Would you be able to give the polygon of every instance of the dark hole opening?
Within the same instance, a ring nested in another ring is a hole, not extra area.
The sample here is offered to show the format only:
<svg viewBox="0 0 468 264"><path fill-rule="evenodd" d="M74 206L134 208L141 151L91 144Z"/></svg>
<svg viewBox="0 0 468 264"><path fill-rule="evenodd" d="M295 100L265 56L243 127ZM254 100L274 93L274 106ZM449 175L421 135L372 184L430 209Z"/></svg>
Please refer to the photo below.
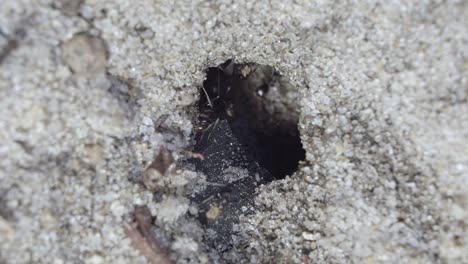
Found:
<svg viewBox="0 0 468 264"><path fill-rule="evenodd" d="M248 155L271 174L264 180L267 182L283 178L297 170L299 161L304 160L305 154L300 138L297 126L298 118L296 100L289 98L284 94L290 92L291 87L287 80L271 67L252 63L246 64L235 64L231 59L219 66L208 68L207 77L201 90L199 105L199 125L196 136L197 142L205 140L209 129L219 120L227 120L234 136L244 147Z"/></svg>
<svg viewBox="0 0 468 264"><path fill-rule="evenodd" d="M200 154L202 158L193 158L188 160L195 168L204 175L191 194L191 202L198 207L196 218L208 229L216 232L207 232L205 239L209 245L222 252L232 247L231 238L233 225L241 214L249 214L255 210L254 201L256 187L274 180L281 179L297 170L299 162L305 158L297 126L298 120L297 103L298 95L288 81L271 67L252 63L246 64L235 64L231 59L219 66L207 69L207 77L200 90L200 99L198 105L199 114L196 124L194 152Z"/></svg>

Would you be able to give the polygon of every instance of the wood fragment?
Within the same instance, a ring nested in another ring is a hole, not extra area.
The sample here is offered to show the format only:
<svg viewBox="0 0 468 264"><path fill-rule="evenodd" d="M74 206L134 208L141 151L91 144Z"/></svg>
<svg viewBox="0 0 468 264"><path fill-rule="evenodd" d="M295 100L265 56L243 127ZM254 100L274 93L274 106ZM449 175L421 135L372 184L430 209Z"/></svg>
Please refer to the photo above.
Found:
<svg viewBox="0 0 468 264"><path fill-rule="evenodd" d="M2 63L4 59L6 59L7 56L16 49L18 48L19 44L17 38L14 37L10 38L5 34L2 33L1 35L7 38L7 44L3 47L2 48L0 52L0 63Z"/></svg>
<svg viewBox="0 0 468 264"><path fill-rule="evenodd" d="M161 148L159 154L158 154L150 165L147 169L154 169L161 173L163 176L172 164L173 164L174 160L172 154L166 148L162 147Z"/></svg>
<svg viewBox="0 0 468 264"><path fill-rule="evenodd" d="M16 40L14 39L10 39L12 40L9 40L6 46L0 53L0 63L14 50L18 47L18 44Z"/></svg>
<svg viewBox="0 0 468 264"><path fill-rule="evenodd" d="M139 230L145 237L149 237L152 238L151 232L150 229L151 229L152 217L148 207L146 206L139 206L135 208L133 215L136 223L137 223ZM159 244L157 242L153 237L155 244Z"/></svg>
<svg viewBox="0 0 468 264"><path fill-rule="evenodd" d="M202 161L206 159L205 158L203 154L196 152L195 152L188 150L184 150L183 153L187 156L191 158L196 158L202 160Z"/></svg>
<svg viewBox="0 0 468 264"><path fill-rule="evenodd" d="M148 207L144 206L136 207L133 213L133 219L129 224L128 222L124 224L124 229L126 234L130 239L133 245L142 255L146 257L149 262L153 264L168 264L172 263L164 250L160 246L159 242L152 236L151 229L152 217Z"/></svg>
<svg viewBox="0 0 468 264"><path fill-rule="evenodd" d="M156 155L153 161L146 169L143 176L143 183L146 187L146 188L152 192L156 192L160 186L160 182L168 170L170 170L174 160L171 153L166 149L162 147L158 155Z"/></svg>
<svg viewBox="0 0 468 264"><path fill-rule="evenodd" d="M163 123L168 119L169 115L165 114L166 115L161 115L155 122L154 124L155 132L158 132Z"/></svg>
<svg viewBox="0 0 468 264"><path fill-rule="evenodd" d="M11 34L7 34L0 29L0 37L6 38L7 42L4 47L0 47L0 64L15 50L17 49L26 36L26 29L31 25L33 18L37 15L33 14L27 16L20 20L18 27L15 28Z"/></svg>

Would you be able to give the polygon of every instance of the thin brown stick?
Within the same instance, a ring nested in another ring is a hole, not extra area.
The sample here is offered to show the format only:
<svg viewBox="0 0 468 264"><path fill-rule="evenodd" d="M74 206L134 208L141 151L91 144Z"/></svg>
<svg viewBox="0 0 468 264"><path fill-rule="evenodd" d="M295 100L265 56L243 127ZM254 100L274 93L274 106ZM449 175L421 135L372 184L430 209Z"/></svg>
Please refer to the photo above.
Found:
<svg viewBox="0 0 468 264"><path fill-rule="evenodd" d="M202 160L202 161L206 159L205 158L203 154L196 152L195 152L188 150L184 150L183 153L188 156L192 158L196 158Z"/></svg>
<svg viewBox="0 0 468 264"><path fill-rule="evenodd" d="M172 262L168 257L166 253L160 246L158 241L154 238L151 232L151 227L152 217L149 210L146 206L137 207L133 213L133 221L129 223L124 223L124 229L126 234L132 242L132 244L142 255L146 257L149 262L153 264L171 264Z"/></svg>
<svg viewBox="0 0 468 264"><path fill-rule="evenodd" d="M156 132L158 132L163 123L168 119L169 115L165 114L166 115L162 115L155 121L154 126Z"/></svg>

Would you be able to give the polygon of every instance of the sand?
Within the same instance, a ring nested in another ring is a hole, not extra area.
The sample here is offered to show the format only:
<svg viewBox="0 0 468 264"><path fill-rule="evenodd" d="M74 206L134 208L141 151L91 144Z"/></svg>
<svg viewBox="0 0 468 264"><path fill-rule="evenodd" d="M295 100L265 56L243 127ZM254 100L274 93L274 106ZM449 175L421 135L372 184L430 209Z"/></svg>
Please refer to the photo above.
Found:
<svg viewBox="0 0 468 264"><path fill-rule="evenodd" d="M468 43L468 6L466 1L345 2L341 1L197 1L3 0L0 6L0 109L0 263L148 263L147 259L134 247L124 229L135 206L147 206L155 218L152 233L168 256L174 263L347 263L351 262L380 263L468 263ZM290 80L292 93L298 97L299 128L306 157L295 174L258 188L255 213L240 216L234 248L223 253L207 248L202 237L208 232L190 216L192 207L186 194L203 175L187 168L175 167L165 174L156 199L138 179L163 147L171 152L175 160L182 160L194 142L192 133L197 112L196 105L206 69L232 58L239 63L253 62L273 67ZM164 115L169 115L159 131L153 125Z"/></svg>

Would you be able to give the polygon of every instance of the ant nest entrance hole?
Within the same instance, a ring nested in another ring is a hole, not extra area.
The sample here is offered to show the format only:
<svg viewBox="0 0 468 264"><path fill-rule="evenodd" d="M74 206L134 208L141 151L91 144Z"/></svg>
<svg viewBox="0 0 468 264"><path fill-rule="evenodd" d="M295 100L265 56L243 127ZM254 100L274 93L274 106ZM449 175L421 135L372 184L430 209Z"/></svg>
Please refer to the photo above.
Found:
<svg viewBox="0 0 468 264"><path fill-rule="evenodd" d="M245 149L248 156L269 172L268 176L263 180L267 182L283 178L295 172L300 161L305 159L305 152L302 146L297 125L299 116L297 104L299 99L298 93L285 77L281 76L275 69L269 66L254 63L240 64L235 64L233 60L229 60L217 67L212 67L207 70L207 76L200 91L200 99L198 104L199 114L196 135L197 145L206 140L214 126L221 121L226 120L234 136Z"/></svg>
<svg viewBox="0 0 468 264"><path fill-rule="evenodd" d="M305 159L305 152L302 146L298 129L298 113L297 104L299 95L288 81L271 67L253 63L237 64L229 60L217 67L212 67L207 70L207 77L200 89L200 99L198 103L199 114L196 121L196 129L194 133L196 142L193 153L197 153L198 157L187 161L195 166L196 171L203 173L204 177L197 185L190 198L193 205L197 207L196 217L210 232L206 233L205 240L212 247L223 252L232 247L233 226L241 214L248 214L256 211L253 205L256 187L292 174L297 170L300 161Z"/></svg>

